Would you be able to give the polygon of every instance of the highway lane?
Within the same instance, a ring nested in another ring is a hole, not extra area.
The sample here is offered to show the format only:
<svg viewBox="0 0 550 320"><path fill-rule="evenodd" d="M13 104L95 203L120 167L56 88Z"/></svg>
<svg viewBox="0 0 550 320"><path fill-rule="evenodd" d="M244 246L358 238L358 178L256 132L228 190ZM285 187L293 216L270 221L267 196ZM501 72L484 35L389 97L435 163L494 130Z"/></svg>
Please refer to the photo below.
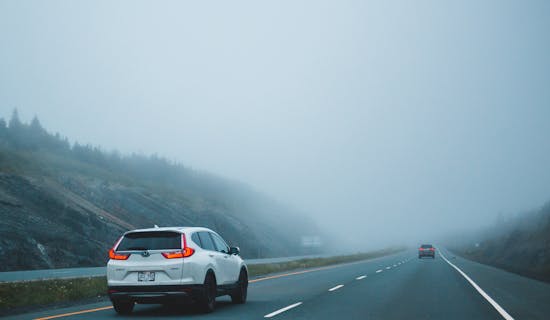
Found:
<svg viewBox="0 0 550 320"><path fill-rule="evenodd" d="M29 319L99 308L105 309L64 317L59 319L131 319L174 318L178 317L210 319L261 319L269 316L274 319L421 319L503 319L502 315L458 272L438 255L435 260L427 259L419 260L413 250L372 260L336 266L266 279L258 279L250 284L249 301L244 305L232 305L228 298L220 298L217 310L213 314L205 315L199 313L193 306L165 307L154 305L137 305L133 314L125 317L117 316L107 302L11 317L15 319ZM447 258L471 277L477 283L497 302L516 319L549 319L550 309L546 302L550 300L550 285L455 257L448 253Z"/></svg>
<svg viewBox="0 0 550 320"><path fill-rule="evenodd" d="M460 274L450 269L449 265L440 258L435 260L428 259L412 260L402 266L395 267L374 276L367 275L366 279L359 281L348 280L338 292L326 292L317 298L290 312L286 312L280 319L335 319L344 315L348 319L497 319L502 318L480 295L476 293Z"/></svg>

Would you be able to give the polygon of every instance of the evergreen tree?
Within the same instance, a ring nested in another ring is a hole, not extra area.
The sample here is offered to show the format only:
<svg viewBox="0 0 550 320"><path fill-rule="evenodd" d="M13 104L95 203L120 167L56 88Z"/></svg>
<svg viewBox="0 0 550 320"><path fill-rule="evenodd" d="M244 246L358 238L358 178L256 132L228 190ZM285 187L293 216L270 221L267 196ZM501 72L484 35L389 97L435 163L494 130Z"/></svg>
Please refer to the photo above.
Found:
<svg viewBox="0 0 550 320"><path fill-rule="evenodd" d="M35 150L41 148L47 148L56 147L54 142L43 127L41 125L36 115L35 115L32 120L27 133L27 147Z"/></svg>
<svg viewBox="0 0 550 320"><path fill-rule="evenodd" d="M35 115L32 120L30 126L31 130L35 131L36 132L41 134L46 132L45 131L41 125L39 120L38 119L36 115Z"/></svg>
<svg viewBox="0 0 550 320"><path fill-rule="evenodd" d="M2 118L0 118L0 137L4 138L7 134L7 125L6 121Z"/></svg>
<svg viewBox="0 0 550 320"><path fill-rule="evenodd" d="M2 118L0 118L0 146L4 146L7 145L8 141L7 142L8 136L8 131L6 121Z"/></svg>
<svg viewBox="0 0 550 320"><path fill-rule="evenodd" d="M11 118L9 122L8 133L8 140L12 146L18 149L24 149L27 144L27 140L25 136L25 125L21 122L19 117L18 110L14 108Z"/></svg>
<svg viewBox="0 0 550 320"><path fill-rule="evenodd" d="M19 117L18 110L15 108L12 113L11 120L10 118L9 125L9 129L12 130L17 130L21 128L22 126L22 124Z"/></svg>

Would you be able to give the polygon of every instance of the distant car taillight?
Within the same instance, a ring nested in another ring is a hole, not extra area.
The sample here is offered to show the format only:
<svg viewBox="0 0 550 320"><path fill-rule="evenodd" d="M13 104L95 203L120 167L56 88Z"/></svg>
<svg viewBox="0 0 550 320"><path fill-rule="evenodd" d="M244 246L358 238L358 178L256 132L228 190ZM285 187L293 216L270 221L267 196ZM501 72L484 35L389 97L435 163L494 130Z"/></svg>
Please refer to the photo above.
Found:
<svg viewBox="0 0 550 320"><path fill-rule="evenodd" d="M435 248L431 247L433 248L430 248L431 251L435 251Z"/></svg>
<svg viewBox="0 0 550 320"><path fill-rule="evenodd" d="M120 237L115 244L109 251L109 258L115 260L126 260L129 258L130 254L125 254L117 253L115 250L115 248L117 248L123 237Z"/></svg>
<svg viewBox="0 0 550 320"><path fill-rule="evenodd" d="M182 246L182 250L178 251L168 252L163 252L162 254L166 259L185 258L190 256L194 254L195 250L192 248L187 246L185 234L182 234L181 238Z"/></svg>

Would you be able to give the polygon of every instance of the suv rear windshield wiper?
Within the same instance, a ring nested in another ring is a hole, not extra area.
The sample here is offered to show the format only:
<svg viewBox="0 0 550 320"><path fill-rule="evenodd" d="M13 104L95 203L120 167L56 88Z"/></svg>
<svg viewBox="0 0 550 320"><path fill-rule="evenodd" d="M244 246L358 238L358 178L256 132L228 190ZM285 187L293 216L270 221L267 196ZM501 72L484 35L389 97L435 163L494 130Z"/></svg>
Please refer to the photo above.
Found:
<svg viewBox="0 0 550 320"><path fill-rule="evenodd" d="M124 250L148 250L147 248L143 247L129 247Z"/></svg>

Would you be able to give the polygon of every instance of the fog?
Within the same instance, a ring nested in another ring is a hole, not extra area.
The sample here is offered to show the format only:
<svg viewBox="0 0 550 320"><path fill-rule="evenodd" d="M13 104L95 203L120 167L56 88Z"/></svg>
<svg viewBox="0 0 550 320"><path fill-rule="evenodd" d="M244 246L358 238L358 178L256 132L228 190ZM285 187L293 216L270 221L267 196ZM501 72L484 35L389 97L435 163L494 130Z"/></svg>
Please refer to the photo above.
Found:
<svg viewBox="0 0 550 320"><path fill-rule="evenodd" d="M0 3L0 117L8 118L15 107L26 122L36 114L46 129L57 131L75 141L97 145L107 150L161 155L185 165L241 181L311 216L331 234L356 246L436 241L445 235L493 223L498 214L508 215L535 208L550 200L550 36L550 1L466 1L443 3L436 1L270 1L192 2L92 1L4 1Z"/></svg>

